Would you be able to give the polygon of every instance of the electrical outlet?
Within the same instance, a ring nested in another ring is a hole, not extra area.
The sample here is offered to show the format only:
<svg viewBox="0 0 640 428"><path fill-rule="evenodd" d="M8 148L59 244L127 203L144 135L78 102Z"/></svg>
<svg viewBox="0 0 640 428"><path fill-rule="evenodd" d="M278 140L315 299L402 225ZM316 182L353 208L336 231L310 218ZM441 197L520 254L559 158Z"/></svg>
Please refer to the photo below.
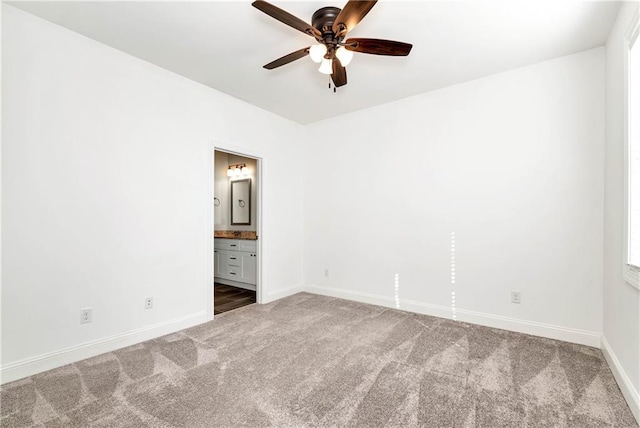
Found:
<svg viewBox="0 0 640 428"><path fill-rule="evenodd" d="M147 297L145 300L145 309L151 309L153 306L153 297Z"/></svg>
<svg viewBox="0 0 640 428"><path fill-rule="evenodd" d="M92 322L92 308L82 308L81 311L80 322L81 324L88 323Z"/></svg>
<svg viewBox="0 0 640 428"><path fill-rule="evenodd" d="M325 268L324 271L324 275L325 277L329 277L330 276L329 272L329 268Z"/></svg>
<svg viewBox="0 0 640 428"><path fill-rule="evenodd" d="M511 291L511 303L518 304L522 303L521 302L521 293L518 291Z"/></svg>

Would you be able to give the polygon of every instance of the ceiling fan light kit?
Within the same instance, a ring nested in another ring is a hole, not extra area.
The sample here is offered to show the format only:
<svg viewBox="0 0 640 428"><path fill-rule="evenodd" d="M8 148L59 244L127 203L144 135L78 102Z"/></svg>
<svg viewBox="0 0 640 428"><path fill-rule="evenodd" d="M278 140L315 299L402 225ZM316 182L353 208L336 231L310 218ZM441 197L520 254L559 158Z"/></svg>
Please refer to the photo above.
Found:
<svg viewBox="0 0 640 428"><path fill-rule="evenodd" d="M315 44L317 45L312 45L309 50L309 53L310 57L314 62L319 63L323 60L324 57L327 52L327 49L325 45L321 44Z"/></svg>
<svg viewBox="0 0 640 428"><path fill-rule="evenodd" d="M353 52L348 50L343 46L341 46L336 50L335 55L338 59L343 67L345 67L349 65L349 64L353 58Z"/></svg>
<svg viewBox="0 0 640 428"><path fill-rule="evenodd" d="M380 39L358 38L345 39L346 35L358 24L378 1L349 0L343 9L335 7L325 7L318 10L312 15L312 25L263 0L255 0L252 5L266 14L314 38L317 43L309 47L295 51L265 65L264 68L271 70L294 61L308 55L315 63L320 63L319 72L330 75L335 87L345 86L347 82L346 66L351 62L354 52L388 56L407 56L411 50L412 45L407 43Z"/></svg>
<svg viewBox="0 0 640 428"><path fill-rule="evenodd" d="M334 72L332 66L333 60L331 59L323 58L319 68L318 71L323 74L330 75Z"/></svg>

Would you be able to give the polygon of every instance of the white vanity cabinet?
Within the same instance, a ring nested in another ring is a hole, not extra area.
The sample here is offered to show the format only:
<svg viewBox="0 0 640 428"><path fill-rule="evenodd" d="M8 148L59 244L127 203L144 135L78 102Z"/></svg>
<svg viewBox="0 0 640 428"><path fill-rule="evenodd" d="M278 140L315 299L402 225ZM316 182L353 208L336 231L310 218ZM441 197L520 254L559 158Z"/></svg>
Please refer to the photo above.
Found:
<svg viewBox="0 0 640 428"><path fill-rule="evenodd" d="M240 239L215 238L214 251L214 271L215 281L222 284L230 285L252 290L256 290L257 266L257 241Z"/></svg>

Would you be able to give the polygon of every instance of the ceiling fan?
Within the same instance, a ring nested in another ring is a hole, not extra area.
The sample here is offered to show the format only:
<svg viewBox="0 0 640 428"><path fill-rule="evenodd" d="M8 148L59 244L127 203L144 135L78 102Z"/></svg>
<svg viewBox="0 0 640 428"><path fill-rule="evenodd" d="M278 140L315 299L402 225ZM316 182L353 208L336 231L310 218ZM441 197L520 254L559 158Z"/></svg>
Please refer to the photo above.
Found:
<svg viewBox="0 0 640 428"><path fill-rule="evenodd" d="M378 1L349 0L343 9L335 7L324 7L316 11L312 17L312 25L263 0L255 0L252 5L266 14L295 29L315 38L317 44L309 46L281 57L263 66L269 70L282 66L309 55L313 61L321 64L319 70L322 74L330 74L335 87L339 87L347 84L346 67L353 57L353 52L390 56L406 56L411 52L412 44L388 40L365 38L349 38L345 40L347 33L354 29Z"/></svg>

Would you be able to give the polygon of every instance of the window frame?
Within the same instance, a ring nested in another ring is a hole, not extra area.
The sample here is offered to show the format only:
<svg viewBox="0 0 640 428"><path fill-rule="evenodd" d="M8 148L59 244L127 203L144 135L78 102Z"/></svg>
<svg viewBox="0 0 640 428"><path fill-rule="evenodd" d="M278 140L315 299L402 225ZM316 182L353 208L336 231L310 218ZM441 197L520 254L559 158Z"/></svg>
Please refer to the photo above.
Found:
<svg viewBox="0 0 640 428"><path fill-rule="evenodd" d="M623 277L628 284L640 290L640 268L632 265L628 263L630 240L629 232L630 228L630 175L630 148L632 133L630 117L631 112L630 87L630 55L631 49L640 49L640 37L638 37L640 30L640 18L639 11L636 11L624 38L624 67L625 73L624 86L624 134L625 138L624 147L624 193L625 197L624 204L623 267ZM640 85L640 78L634 74L635 83ZM636 105L640 105L640 100L638 100ZM640 132L640 129L634 130L636 132ZM640 68L640 64L636 67ZM640 174L640 170L636 173ZM636 109L640 110L637 106Z"/></svg>

